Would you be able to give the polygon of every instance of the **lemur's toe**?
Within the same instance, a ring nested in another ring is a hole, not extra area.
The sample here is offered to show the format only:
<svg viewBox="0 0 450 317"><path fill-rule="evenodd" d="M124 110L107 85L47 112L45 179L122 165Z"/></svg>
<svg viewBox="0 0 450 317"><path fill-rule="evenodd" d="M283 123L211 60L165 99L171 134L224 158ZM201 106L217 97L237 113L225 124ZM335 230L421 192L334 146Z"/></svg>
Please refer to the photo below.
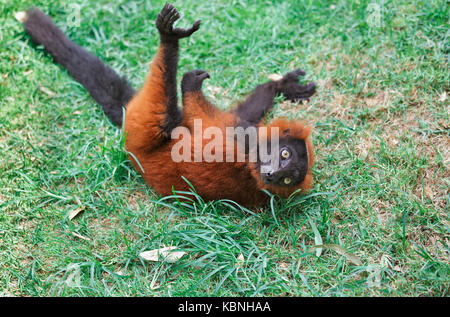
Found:
<svg viewBox="0 0 450 317"><path fill-rule="evenodd" d="M314 82L309 83L305 85L295 84L288 85L283 92L283 93L288 100L295 101L308 100L316 91L316 86Z"/></svg>
<svg viewBox="0 0 450 317"><path fill-rule="evenodd" d="M159 30L164 33L170 34L173 30L173 25L177 19L178 20L181 17L179 12L178 11L174 6L170 4L166 4L162 10L159 13L156 20L156 25Z"/></svg>
<svg viewBox="0 0 450 317"><path fill-rule="evenodd" d="M293 71L286 74L281 80L281 81L288 82L292 81L297 82L298 82L300 76L304 76L306 74L303 70L299 69L297 69Z"/></svg>
<svg viewBox="0 0 450 317"><path fill-rule="evenodd" d="M209 73L203 70L195 70L194 72L197 77L202 80L207 79L205 78L210 78L210 77Z"/></svg>
<svg viewBox="0 0 450 317"><path fill-rule="evenodd" d="M196 91L201 90L203 81L207 78L211 78L210 77L209 73L203 70L194 70L184 74L181 83L182 92L184 93L192 91Z"/></svg>
<svg viewBox="0 0 450 317"><path fill-rule="evenodd" d="M172 38L176 38L178 39L190 36L193 33L199 29L201 22L200 20L196 21L191 27L186 29L182 28L174 28L173 25L181 16L177 9L171 4L166 4L163 8L159 13L156 20L156 25L161 34L167 37Z"/></svg>

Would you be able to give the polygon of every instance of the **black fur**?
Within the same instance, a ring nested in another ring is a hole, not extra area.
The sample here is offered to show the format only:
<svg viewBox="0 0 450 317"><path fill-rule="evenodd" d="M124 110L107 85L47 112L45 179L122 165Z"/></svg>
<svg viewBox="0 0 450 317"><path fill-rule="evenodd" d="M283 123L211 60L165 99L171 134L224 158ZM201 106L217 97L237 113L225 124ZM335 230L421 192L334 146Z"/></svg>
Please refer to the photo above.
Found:
<svg viewBox="0 0 450 317"><path fill-rule="evenodd" d="M178 106L177 86L176 79L177 70L178 62L178 54L179 48L178 40L166 43L164 45L163 61L164 65L164 75L163 73L165 93L167 100L167 114L165 122L162 124L161 128L167 136L170 136L172 130L180 124L182 120L182 113Z"/></svg>
<svg viewBox="0 0 450 317"><path fill-rule="evenodd" d="M308 156L307 147L305 141L289 137L281 137L279 140L279 147L280 153L284 148L290 151L290 159L285 160L280 156L280 168L270 173L261 173L262 181L267 184L284 187L289 186L294 186L300 184L304 179L308 170ZM283 183L286 177L290 178L292 182L288 184ZM271 149L269 145L268 149L269 153ZM278 153L274 153L274 155L278 155ZM262 164L259 161L258 164Z"/></svg>
<svg viewBox="0 0 450 317"><path fill-rule="evenodd" d="M305 85L299 85L298 80L299 76L305 75L304 71L298 69L288 73L281 79L277 81L273 81L257 86L253 93L237 107L235 111L241 121L239 125L244 127L251 125L255 126L262 120L266 113L272 109L274 104L274 98L278 95L283 94L284 97L289 100L294 101L306 100L315 93L316 88L314 83L310 83Z"/></svg>
<svg viewBox="0 0 450 317"><path fill-rule="evenodd" d="M203 82L205 79L210 77L210 76L206 71L202 70L194 70L184 74L181 82L181 86L182 94L184 94L188 92L200 91L202 87Z"/></svg>
<svg viewBox="0 0 450 317"><path fill-rule="evenodd" d="M267 113L273 108L274 103L274 99L277 93L277 82L267 82L269 83L262 84L256 87L252 94L247 97L235 110L237 115L241 119L240 126L254 126L258 125L265 115Z"/></svg>
<svg viewBox="0 0 450 317"><path fill-rule="evenodd" d="M179 39L187 37L199 29L200 21L196 21L191 28L186 29L180 28L174 28L173 25L180 17L180 15L176 8L172 5L167 3L157 16L156 23L160 36L161 44L163 48L164 80L165 93L168 100L167 105L167 114L166 121L163 123L162 130L169 136L172 130L180 124L182 119L182 113L178 107L177 102L177 87L176 78L178 62L179 43Z"/></svg>
<svg viewBox="0 0 450 317"><path fill-rule="evenodd" d="M111 68L107 66L98 58L73 42L69 40L61 30L57 28L50 18L39 9L34 8L27 11L27 17L24 23L25 30L31 37L34 42L43 46L48 53L53 56L54 60L68 70L71 76L85 87L96 102L100 104L106 114L112 122L121 127L122 122L123 109L135 94L135 90Z"/></svg>

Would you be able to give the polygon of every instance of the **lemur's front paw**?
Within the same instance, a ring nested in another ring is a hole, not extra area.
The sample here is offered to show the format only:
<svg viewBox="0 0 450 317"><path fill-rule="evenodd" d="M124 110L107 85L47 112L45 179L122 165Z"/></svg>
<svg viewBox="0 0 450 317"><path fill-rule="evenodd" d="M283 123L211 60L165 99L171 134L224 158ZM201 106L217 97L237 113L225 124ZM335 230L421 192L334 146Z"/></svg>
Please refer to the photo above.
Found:
<svg viewBox="0 0 450 317"><path fill-rule="evenodd" d="M192 27L187 29L181 28L174 28L173 25L180 17L178 10L171 4L167 3L161 11L160 11L156 20L156 25L161 35L162 36L168 38L177 39L187 37L199 29L201 21L199 20L194 23Z"/></svg>
<svg viewBox="0 0 450 317"><path fill-rule="evenodd" d="M210 77L208 73L206 71L202 70L194 70L184 74L181 83L182 94L183 93L195 91L200 91L202 87L202 84L205 79Z"/></svg>
<svg viewBox="0 0 450 317"><path fill-rule="evenodd" d="M299 76L304 76L305 72L301 69L297 69L293 71L286 74L283 78L278 81L278 88L280 92L284 95L286 99L293 101L307 100L315 93L316 89L316 85L312 82L305 85L301 85L297 82L299 81Z"/></svg>

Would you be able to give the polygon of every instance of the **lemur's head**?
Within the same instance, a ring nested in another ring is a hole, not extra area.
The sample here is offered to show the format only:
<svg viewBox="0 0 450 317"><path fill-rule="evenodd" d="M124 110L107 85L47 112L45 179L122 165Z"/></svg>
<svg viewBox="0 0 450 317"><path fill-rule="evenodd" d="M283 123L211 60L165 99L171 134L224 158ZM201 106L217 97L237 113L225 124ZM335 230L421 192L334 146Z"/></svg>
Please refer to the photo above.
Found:
<svg viewBox="0 0 450 317"><path fill-rule="evenodd" d="M266 142L259 142L259 144L267 144L267 154L264 158L261 154L261 150L258 151L258 162L252 165L252 173L261 189L266 189L273 194L277 194L285 198L299 189L306 190L312 187L312 168L314 161L313 149L309 137L312 128L295 121L290 121L283 119L277 119L267 126L267 133L259 133L259 138ZM278 138L274 137L272 128L278 128Z"/></svg>

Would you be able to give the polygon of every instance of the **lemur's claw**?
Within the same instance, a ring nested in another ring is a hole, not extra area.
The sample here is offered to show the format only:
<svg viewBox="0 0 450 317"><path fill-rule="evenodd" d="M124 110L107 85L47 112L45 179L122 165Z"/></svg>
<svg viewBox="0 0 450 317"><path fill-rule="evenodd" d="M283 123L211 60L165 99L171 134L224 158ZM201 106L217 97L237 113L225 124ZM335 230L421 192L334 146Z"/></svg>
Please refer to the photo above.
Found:
<svg viewBox="0 0 450 317"><path fill-rule="evenodd" d="M181 83L181 88L183 93L184 93L192 91L197 91L201 90L203 81L207 78L210 78L210 76L206 71L202 70L194 70L184 74Z"/></svg>
<svg viewBox="0 0 450 317"><path fill-rule="evenodd" d="M156 25L159 31L162 36L175 38L177 39L187 37L199 29L201 21L199 20L194 23L192 27L187 29L181 28L174 28L173 25L181 16L177 9L171 4L167 3L159 13L156 20Z"/></svg>
<svg viewBox="0 0 450 317"><path fill-rule="evenodd" d="M315 83L311 82L305 85L298 84L299 76L304 76L305 72L301 69L297 69L293 71L286 74L283 78L278 81L279 89L288 100L295 101L307 100L316 92L316 87Z"/></svg>
<svg viewBox="0 0 450 317"><path fill-rule="evenodd" d="M294 81L298 83L299 76L305 76L306 73L302 70L301 69L297 69L293 71L286 74L281 80L282 81L286 81L284 82L290 81Z"/></svg>

